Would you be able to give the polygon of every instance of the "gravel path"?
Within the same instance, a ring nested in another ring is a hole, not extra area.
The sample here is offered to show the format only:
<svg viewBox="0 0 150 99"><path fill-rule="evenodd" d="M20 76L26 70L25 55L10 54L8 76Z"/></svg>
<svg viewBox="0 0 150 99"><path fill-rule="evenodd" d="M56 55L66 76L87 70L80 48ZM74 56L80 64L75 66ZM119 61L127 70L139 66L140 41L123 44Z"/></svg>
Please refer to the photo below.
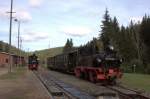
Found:
<svg viewBox="0 0 150 99"><path fill-rule="evenodd" d="M0 67L0 75L2 75L8 73L8 68Z"/></svg>
<svg viewBox="0 0 150 99"><path fill-rule="evenodd" d="M25 70L25 73L14 79L0 79L0 99L51 99L51 96L50 95L45 88L39 81L36 77L31 71Z"/></svg>

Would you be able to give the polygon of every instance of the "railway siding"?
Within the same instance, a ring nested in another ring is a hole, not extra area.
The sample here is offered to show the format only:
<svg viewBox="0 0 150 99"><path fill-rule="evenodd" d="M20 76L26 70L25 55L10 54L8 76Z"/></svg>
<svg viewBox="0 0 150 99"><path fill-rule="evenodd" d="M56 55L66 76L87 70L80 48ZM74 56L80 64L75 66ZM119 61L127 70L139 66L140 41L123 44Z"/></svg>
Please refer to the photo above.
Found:
<svg viewBox="0 0 150 99"><path fill-rule="evenodd" d="M101 86L98 84L94 84L84 80L80 79L77 78L71 75L69 75L53 71L43 70L40 69L38 72L36 72L43 80L46 86L48 86L47 88L52 95L56 97L53 99L61 99L60 97L64 96L68 98L64 98L66 99L102 99L100 98L105 99L150 99L149 96L144 95L144 93L139 93L139 91L138 91L124 87L118 86Z"/></svg>
<svg viewBox="0 0 150 99"><path fill-rule="evenodd" d="M47 73L42 73L36 72L36 76L37 74L38 76L41 80L50 93L53 95L54 99L58 99L56 98L60 97L58 98L62 97L64 98L65 96L65 99L94 99L96 98L86 93L81 91L78 89L77 89L70 85L66 84L63 82L55 78L49 74Z"/></svg>
<svg viewBox="0 0 150 99"><path fill-rule="evenodd" d="M108 97L112 99L120 99L116 97L118 97L118 94L115 92L109 89L102 86L98 86L96 85L87 81L82 80L75 77L71 75L67 75L62 73L60 73L61 77L58 76L57 73L60 74L57 72L53 72L52 74L52 71L43 70L42 72L41 70L37 73L39 73L41 77L48 80L49 84L46 84L50 86L55 86L62 91L68 92L67 93L67 94L72 96L76 98L69 98L70 99L101 99L102 98L106 99L103 97ZM77 86L73 84L74 83L78 83L79 86L81 84L82 87L82 84L91 89L89 90L96 90L93 92L95 92L94 94L84 90L78 86ZM65 81L69 81L74 82L73 83L69 83L70 82L63 82ZM91 85L94 85L95 87L96 88L91 87ZM63 80L59 78L61 78L66 78ZM78 80L79 81L74 81L74 80ZM67 76L69 77L64 77ZM68 98L64 98L67 99L68 99ZM84 81L84 84L83 83Z"/></svg>
<svg viewBox="0 0 150 99"><path fill-rule="evenodd" d="M121 86L107 86L107 88L109 88L119 93L120 97L123 97L126 99L150 99L150 97L147 95L140 93L139 92L139 91L128 88ZM121 98L121 99L122 99L123 98Z"/></svg>

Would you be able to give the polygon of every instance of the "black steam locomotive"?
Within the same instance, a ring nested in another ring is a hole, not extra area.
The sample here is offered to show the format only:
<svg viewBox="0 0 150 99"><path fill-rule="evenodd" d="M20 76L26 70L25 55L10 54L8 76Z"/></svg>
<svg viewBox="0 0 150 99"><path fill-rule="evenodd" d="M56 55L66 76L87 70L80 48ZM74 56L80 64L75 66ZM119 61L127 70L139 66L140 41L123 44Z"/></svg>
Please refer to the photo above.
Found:
<svg viewBox="0 0 150 99"><path fill-rule="evenodd" d="M34 53L32 56L31 54L28 58L28 66L29 70L38 70L38 58Z"/></svg>
<svg viewBox="0 0 150 99"><path fill-rule="evenodd" d="M47 65L49 69L51 69L61 71L68 73L74 73L76 76L77 77L89 80L92 82L113 82L122 77L122 73L120 69L121 60L117 55L116 51L114 51L113 47L109 46L105 51L101 52L99 52L88 54L83 50L82 49L78 49L74 51L58 55L57 55L53 57L49 57L47 60Z"/></svg>

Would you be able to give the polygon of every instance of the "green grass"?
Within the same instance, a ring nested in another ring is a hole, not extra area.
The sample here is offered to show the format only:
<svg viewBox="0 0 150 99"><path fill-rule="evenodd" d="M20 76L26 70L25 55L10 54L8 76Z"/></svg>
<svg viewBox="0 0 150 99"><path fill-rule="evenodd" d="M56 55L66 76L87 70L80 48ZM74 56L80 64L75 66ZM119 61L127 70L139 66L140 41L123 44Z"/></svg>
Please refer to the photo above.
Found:
<svg viewBox="0 0 150 99"><path fill-rule="evenodd" d="M138 74L124 73L123 77L121 81L122 83L132 88L134 88L141 89L145 91L150 92L150 75Z"/></svg>
<svg viewBox="0 0 150 99"><path fill-rule="evenodd" d="M4 74L0 76L0 80L11 79L15 79L19 77L19 76L24 74L25 72L25 68L23 67L18 67L16 68L15 69L15 70L6 74Z"/></svg>

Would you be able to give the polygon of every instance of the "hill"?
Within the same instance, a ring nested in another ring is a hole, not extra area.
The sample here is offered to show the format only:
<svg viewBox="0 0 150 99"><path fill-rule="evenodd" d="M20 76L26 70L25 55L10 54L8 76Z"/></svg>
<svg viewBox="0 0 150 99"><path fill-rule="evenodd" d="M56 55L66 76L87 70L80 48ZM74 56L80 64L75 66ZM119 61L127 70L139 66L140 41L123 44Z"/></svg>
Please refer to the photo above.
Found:
<svg viewBox="0 0 150 99"><path fill-rule="evenodd" d="M61 54L63 50L63 47L55 47L57 48L53 48L41 50L39 50L31 53L35 53L39 58L42 63L44 61L48 58L46 57L51 57L57 55L57 54Z"/></svg>
<svg viewBox="0 0 150 99"><path fill-rule="evenodd" d="M28 54L24 51L20 50L14 46L11 46L11 53L17 55L26 56ZM8 53L9 51L9 44L2 41L0 41L0 52L4 52Z"/></svg>

